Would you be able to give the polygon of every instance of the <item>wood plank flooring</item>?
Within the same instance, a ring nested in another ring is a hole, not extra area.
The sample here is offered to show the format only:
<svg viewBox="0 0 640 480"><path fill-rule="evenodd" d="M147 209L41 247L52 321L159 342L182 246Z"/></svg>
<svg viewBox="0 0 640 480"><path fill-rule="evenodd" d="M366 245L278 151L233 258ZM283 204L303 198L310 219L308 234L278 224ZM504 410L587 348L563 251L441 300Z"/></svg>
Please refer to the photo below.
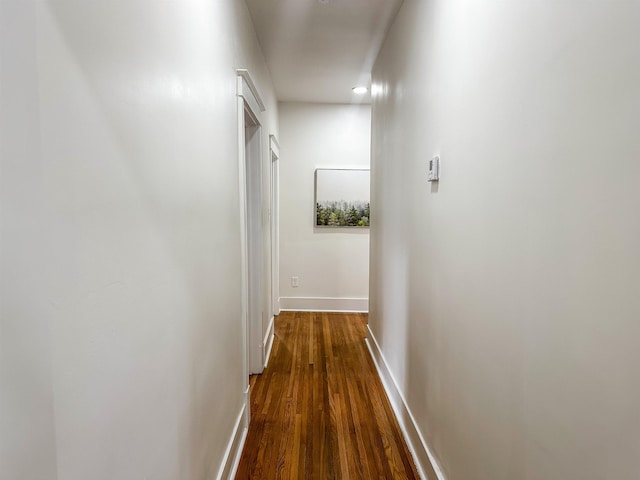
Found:
<svg viewBox="0 0 640 480"><path fill-rule="evenodd" d="M418 475L364 341L367 315L296 312L284 312L276 318L274 343L269 365L262 375L251 377L251 425L235 479L319 479L419 479Z"/></svg>

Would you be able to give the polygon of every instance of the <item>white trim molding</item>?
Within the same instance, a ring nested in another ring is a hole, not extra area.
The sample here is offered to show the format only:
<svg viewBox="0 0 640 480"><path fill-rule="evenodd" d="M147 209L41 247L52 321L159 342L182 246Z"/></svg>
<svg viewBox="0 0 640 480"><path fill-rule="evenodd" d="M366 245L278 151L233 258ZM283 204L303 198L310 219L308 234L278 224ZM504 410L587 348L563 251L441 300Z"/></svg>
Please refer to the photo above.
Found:
<svg viewBox="0 0 640 480"><path fill-rule="evenodd" d="M349 298L327 297L280 297L280 309L283 311L301 311L324 312L351 312L368 313L368 298Z"/></svg>
<svg viewBox="0 0 640 480"><path fill-rule="evenodd" d="M243 80L245 85L250 91L255 99L260 111L260 112L264 112L266 109L265 105L252 78L249 73L248 69L237 69L236 72L239 77ZM244 95L240 92L239 95Z"/></svg>
<svg viewBox="0 0 640 480"><path fill-rule="evenodd" d="M216 478L218 480L233 480L235 477L247 435L248 429L248 390L244 396L244 402L239 413L226 450Z"/></svg>
<svg viewBox="0 0 640 480"><path fill-rule="evenodd" d="M280 148L279 144L275 135L271 134L269 138L270 138L270 148L273 153L279 158L280 156Z"/></svg>
<svg viewBox="0 0 640 480"><path fill-rule="evenodd" d="M446 480L444 475L431 451L422 435L398 385L383 355L378 343L369 326L367 324L368 337L365 341L377 370L407 444L412 454L419 473L422 479L431 480Z"/></svg>
<svg viewBox="0 0 640 480"><path fill-rule="evenodd" d="M250 374L262 372L264 360L261 344L262 328L262 301L260 295L266 279L262 270L262 260L256 252L263 252L263 222L249 220L250 215L257 218L258 210L255 201L248 203L249 182L259 187L251 190L260 200L260 212L264 212L262 198L262 171L263 157L261 148L262 144L262 128L261 112L265 112L265 106L247 69L237 69L238 132L238 156L241 229L242 303L242 311L244 362L244 378L248 378ZM246 125L245 117L249 117L253 122L252 126L258 129L258 133L246 143L245 132ZM255 258L250 265L250 249ZM247 161L251 162L251 169L247 169ZM261 245L257 244L259 238Z"/></svg>
<svg viewBox="0 0 640 480"><path fill-rule="evenodd" d="M280 214L279 201L280 182L279 178L280 158L280 148L275 135L271 134L269 138L271 163L270 170L270 191L269 220L271 238L271 300L270 298L272 314L276 316L280 314L280 309L279 267L280 263L279 256L279 245L280 241L279 224L279 218Z"/></svg>
<svg viewBox="0 0 640 480"><path fill-rule="evenodd" d="M263 340L263 348L264 368L267 367L271 352L274 339L274 316L271 316L269 324L266 334Z"/></svg>

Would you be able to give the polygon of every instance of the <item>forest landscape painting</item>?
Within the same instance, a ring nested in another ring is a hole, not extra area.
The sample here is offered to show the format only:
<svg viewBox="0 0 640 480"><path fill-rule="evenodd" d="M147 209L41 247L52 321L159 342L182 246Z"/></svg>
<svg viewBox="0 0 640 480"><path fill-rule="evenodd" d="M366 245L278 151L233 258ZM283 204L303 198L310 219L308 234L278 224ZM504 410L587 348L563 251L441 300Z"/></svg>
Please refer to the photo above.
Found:
<svg viewBox="0 0 640 480"><path fill-rule="evenodd" d="M317 169L315 173L316 208L315 217L315 227L368 227L370 220L370 171L362 169Z"/></svg>

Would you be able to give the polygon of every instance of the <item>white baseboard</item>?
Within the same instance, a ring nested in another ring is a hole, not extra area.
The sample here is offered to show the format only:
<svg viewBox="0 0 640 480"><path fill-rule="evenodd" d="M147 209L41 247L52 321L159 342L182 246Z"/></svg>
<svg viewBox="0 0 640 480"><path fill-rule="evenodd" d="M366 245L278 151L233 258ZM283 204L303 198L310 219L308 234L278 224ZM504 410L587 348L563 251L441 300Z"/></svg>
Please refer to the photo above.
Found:
<svg viewBox="0 0 640 480"><path fill-rule="evenodd" d="M410 410L386 361L371 329L367 325L368 337L365 341L382 382L408 446L412 454L419 473L422 479L433 480L445 480L444 475L422 435Z"/></svg>
<svg viewBox="0 0 640 480"><path fill-rule="evenodd" d="M244 395L244 402L240 410L226 450L216 478L218 480L234 480L240 460L247 435L248 429L248 388Z"/></svg>
<svg viewBox="0 0 640 480"><path fill-rule="evenodd" d="M280 309L283 311L302 311L325 312L357 312L364 313L368 312L368 298L351 298L317 297L280 297Z"/></svg>
<svg viewBox="0 0 640 480"><path fill-rule="evenodd" d="M274 339L274 317L272 316L269 323L266 334L263 340L263 349L264 367L266 368L269 360Z"/></svg>

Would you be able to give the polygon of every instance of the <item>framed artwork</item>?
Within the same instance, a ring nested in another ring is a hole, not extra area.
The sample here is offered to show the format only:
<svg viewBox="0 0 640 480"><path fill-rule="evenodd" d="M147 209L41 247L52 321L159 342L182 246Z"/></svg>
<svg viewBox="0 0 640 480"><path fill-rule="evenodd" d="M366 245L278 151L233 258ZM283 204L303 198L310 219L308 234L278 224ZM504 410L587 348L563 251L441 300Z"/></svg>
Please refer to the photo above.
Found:
<svg viewBox="0 0 640 480"><path fill-rule="evenodd" d="M315 174L315 227L348 227L365 228L369 227L370 215L370 169L316 169Z"/></svg>

